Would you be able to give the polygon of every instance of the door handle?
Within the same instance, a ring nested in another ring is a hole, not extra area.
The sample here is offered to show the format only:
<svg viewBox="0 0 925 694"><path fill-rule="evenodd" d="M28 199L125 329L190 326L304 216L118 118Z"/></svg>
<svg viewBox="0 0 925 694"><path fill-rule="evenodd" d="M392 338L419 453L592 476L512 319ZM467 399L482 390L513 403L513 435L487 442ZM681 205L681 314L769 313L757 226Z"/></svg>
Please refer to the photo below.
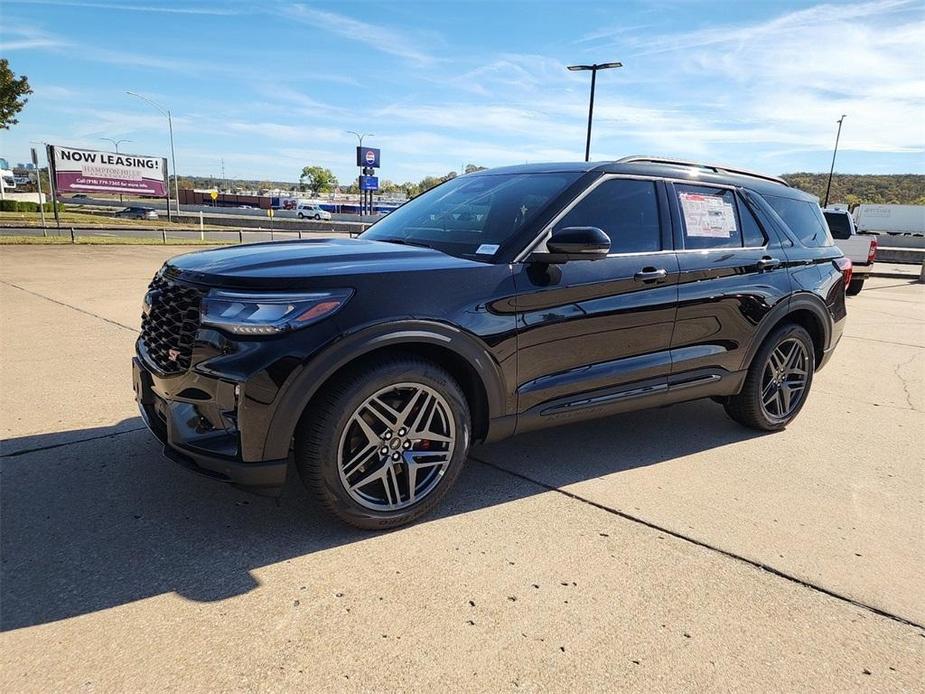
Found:
<svg viewBox="0 0 925 694"><path fill-rule="evenodd" d="M646 267L634 274L634 280L638 282L653 282L662 280L667 277L667 270L663 268Z"/></svg>
<svg viewBox="0 0 925 694"><path fill-rule="evenodd" d="M757 267L758 271L761 271L773 269L779 267L781 263L780 259L771 257L770 256L766 256L757 261Z"/></svg>

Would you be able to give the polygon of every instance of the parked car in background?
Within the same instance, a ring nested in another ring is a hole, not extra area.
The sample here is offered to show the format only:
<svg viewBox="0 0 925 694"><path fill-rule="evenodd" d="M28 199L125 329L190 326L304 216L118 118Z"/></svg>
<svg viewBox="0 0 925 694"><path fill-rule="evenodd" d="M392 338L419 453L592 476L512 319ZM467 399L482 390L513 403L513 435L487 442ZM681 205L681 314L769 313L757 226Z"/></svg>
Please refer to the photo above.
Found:
<svg viewBox="0 0 925 694"><path fill-rule="evenodd" d="M296 210L299 218L302 219L309 218L317 220L331 220L331 214L320 207L319 203L301 201L296 205Z"/></svg>
<svg viewBox="0 0 925 694"><path fill-rule="evenodd" d="M158 214L155 208L139 206L129 206L115 213L114 217L118 218L139 219L154 220L158 219Z"/></svg>
<svg viewBox="0 0 925 694"><path fill-rule="evenodd" d="M471 444L565 423L708 397L722 404L729 418L763 432L783 429L801 412L817 370L827 363L842 335L851 263L834 244L816 199L773 177L724 167L632 156L610 163L535 164L480 171L446 181L378 220L358 238L313 239L226 247L179 256L166 262L149 285L133 364L135 392L143 417L171 460L212 478L271 495L282 489L291 455L303 481L324 507L347 522L363 528L389 528L411 521L433 508L458 478Z"/></svg>
<svg viewBox="0 0 925 694"><path fill-rule="evenodd" d="M872 273L878 248L876 236L858 233L853 217L847 209L831 207L822 211L835 243L853 263L852 278L847 290L848 295L857 295L862 289L867 276Z"/></svg>

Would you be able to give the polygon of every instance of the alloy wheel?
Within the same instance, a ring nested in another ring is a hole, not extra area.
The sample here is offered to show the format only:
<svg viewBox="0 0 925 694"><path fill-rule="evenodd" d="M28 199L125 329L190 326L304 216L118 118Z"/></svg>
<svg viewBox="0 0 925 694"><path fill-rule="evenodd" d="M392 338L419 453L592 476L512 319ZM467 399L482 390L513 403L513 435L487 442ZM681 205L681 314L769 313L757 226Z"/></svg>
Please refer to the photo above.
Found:
<svg viewBox="0 0 925 694"><path fill-rule="evenodd" d="M419 383L405 382L383 388L365 400L352 414L340 437L337 462L340 479L350 497L366 508L377 511L392 511L405 508L420 501L434 490L451 462L456 444L456 426L448 401L433 388Z"/></svg>
<svg viewBox="0 0 925 694"><path fill-rule="evenodd" d="M795 411L801 402L806 390L810 362L808 353L804 344L796 338L789 338L777 345L768 358L762 377L761 388L761 403L766 415L772 419L785 419Z"/></svg>

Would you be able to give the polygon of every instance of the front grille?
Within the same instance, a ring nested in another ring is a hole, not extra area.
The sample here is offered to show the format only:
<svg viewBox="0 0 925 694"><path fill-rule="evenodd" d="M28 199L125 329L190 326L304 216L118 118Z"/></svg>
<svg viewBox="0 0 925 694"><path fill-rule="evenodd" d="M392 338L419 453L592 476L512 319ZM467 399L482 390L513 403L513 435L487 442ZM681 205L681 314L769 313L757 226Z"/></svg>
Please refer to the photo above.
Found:
<svg viewBox="0 0 925 694"><path fill-rule="evenodd" d="M190 367L193 346L200 320L200 305L203 292L193 287L167 279L159 272L149 285L147 298L150 308L142 318L141 341L150 360L164 373L175 373L187 371Z"/></svg>

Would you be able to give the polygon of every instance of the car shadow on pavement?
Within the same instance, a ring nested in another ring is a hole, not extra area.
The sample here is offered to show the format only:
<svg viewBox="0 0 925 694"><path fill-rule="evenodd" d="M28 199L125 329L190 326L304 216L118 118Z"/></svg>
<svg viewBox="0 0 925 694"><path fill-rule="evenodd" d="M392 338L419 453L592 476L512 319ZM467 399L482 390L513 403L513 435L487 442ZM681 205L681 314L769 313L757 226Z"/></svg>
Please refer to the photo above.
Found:
<svg viewBox="0 0 925 694"><path fill-rule="evenodd" d="M251 570L326 549L373 538L375 534L350 528L322 512L303 489L294 469L279 500L255 496L192 474L162 459L159 445L135 417L113 426L70 432L71 443L62 446L60 434L48 434L49 447L42 447L42 436L3 442L3 451L28 451L0 456L0 632L87 614L172 591L195 601L215 601L246 593L259 585ZM653 464L752 437L756 434L727 421L720 408L710 403L691 403L675 407L629 414L535 433L474 449L472 460L453 490L424 522L473 511L549 491L540 485L496 470L494 465L559 486Z"/></svg>

